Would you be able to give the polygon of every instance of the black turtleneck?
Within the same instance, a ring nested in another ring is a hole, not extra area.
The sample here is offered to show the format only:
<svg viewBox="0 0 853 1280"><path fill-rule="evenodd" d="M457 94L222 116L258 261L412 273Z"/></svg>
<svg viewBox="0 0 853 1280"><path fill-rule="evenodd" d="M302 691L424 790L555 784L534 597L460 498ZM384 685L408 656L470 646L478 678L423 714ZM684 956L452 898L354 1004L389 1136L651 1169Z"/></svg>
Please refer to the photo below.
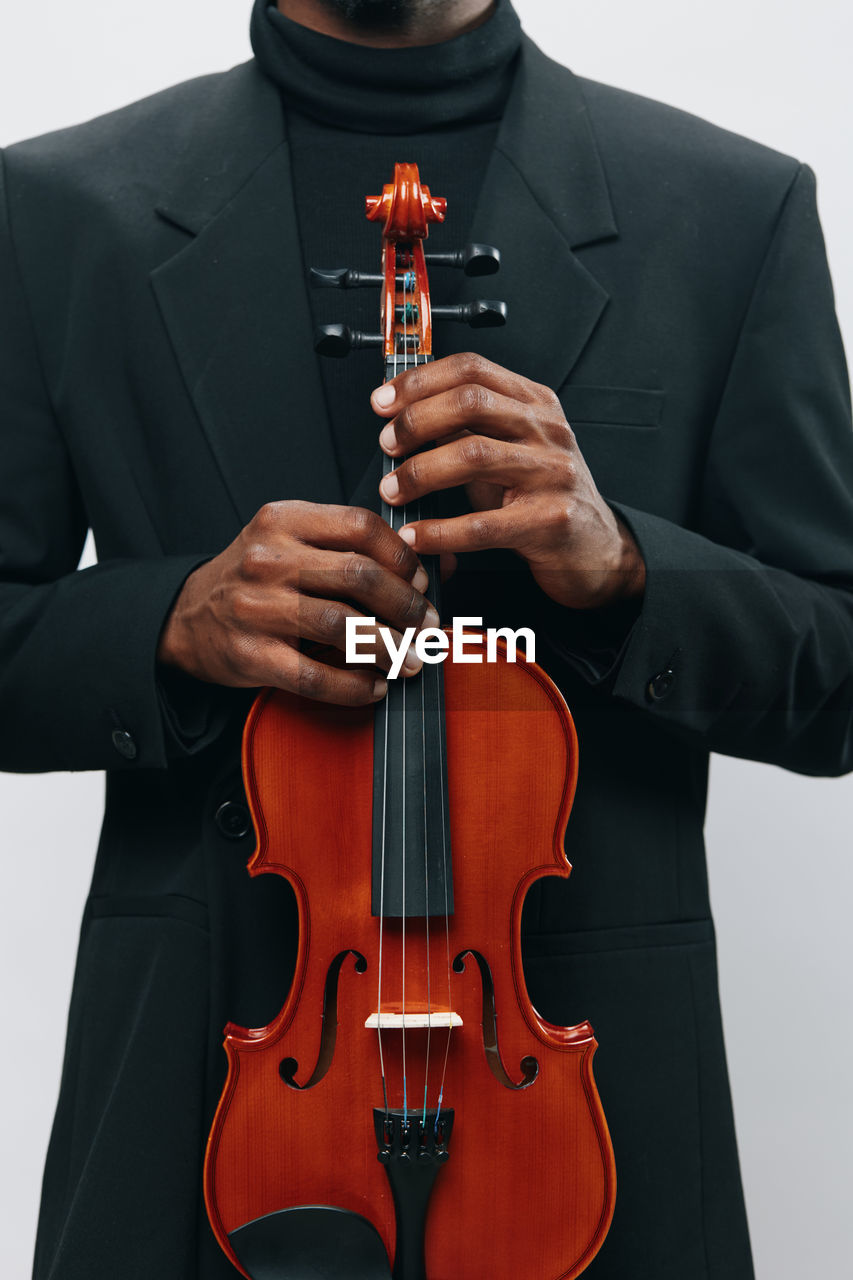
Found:
<svg viewBox="0 0 853 1280"><path fill-rule="evenodd" d="M498 0L493 14L477 28L442 44L402 49L364 47L319 34L284 17L268 0L256 0L251 27L252 44L260 69L280 87L285 108L301 240L306 266L349 266L368 271L379 271L382 234L364 215L364 195L377 194L392 177L395 161L415 161L432 193L448 199L447 222L431 229L430 248L457 248L466 242L477 198L511 84L520 40L520 23L508 0ZM381 353L367 349L338 360L318 357L345 495L376 506L379 476L364 478L375 452L380 423L369 407L369 393L382 379ZM312 311L317 324L339 321L374 332L378 329L379 290L311 290ZM435 302L447 297L454 282L446 269L432 272L431 293ZM437 355L441 349L441 328L436 333Z"/></svg>
<svg viewBox="0 0 853 1280"><path fill-rule="evenodd" d="M318 33L286 18L270 0L259 0L252 15L251 36L254 52L263 71L280 86L289 104L325 124L355 132L406 135L464 122L492 121L500 117L511 83L514 58L520 43L520 23L508 0L498 0L487 20L469 32L440 44L394 49L356 45Z"/></svg>

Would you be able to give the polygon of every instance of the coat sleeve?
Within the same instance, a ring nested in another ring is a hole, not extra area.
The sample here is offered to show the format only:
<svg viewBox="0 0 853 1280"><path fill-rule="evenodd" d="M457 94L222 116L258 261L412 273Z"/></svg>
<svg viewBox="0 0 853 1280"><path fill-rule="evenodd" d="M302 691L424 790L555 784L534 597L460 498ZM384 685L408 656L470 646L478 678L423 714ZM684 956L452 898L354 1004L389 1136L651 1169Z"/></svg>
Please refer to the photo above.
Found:
<svg viewBox="0 0 853 1280"><path fill-rule="evenodd" d="M716 752L770 762L805 774L834 775L853 770L853 442L849 384L816 202L814 175L803 165L788 191L745 315L710 439L697 530L687 530L655 515L613 504L636 537L648 567L644 603L612 670L594 675L617 700L633 705L691 743Z"/></svg>
<svg viewBox="0 0 853 1280"><path fill-rule="evenodd" d="M108 562L76 572L88 525L81 494L47 394L23 288L15 260L0 157L0 768L12 771L164 767L173 756L203 747L215 729L197 725L191 745L175 730L157 679L155 654L162 624L185 578L203 557L197 555Z"/></svg>

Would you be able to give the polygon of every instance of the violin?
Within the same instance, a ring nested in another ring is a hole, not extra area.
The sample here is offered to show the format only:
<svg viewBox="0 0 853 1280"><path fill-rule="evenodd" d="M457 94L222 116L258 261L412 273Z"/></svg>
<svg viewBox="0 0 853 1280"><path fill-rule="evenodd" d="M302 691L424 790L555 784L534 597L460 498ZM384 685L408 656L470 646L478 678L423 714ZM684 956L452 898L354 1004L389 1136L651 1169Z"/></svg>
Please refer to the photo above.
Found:
<svg viewBox="0 0 853 1280"><path fill-rule="evenodd" d="M571 1280L587 1268L604 1241L615 1205L613 1150L591 1067L597 1044L588 1022L567 1028L549 1024L529 1002L522 965L521 916L527 888L542 875L569 876L563 841L577 778L577 743L571 715L557 687L540 668L499 639L491 663L432 661L413 677L391 681L380 705L354 709L321 704L273 688L262 691L250 711L243 737L243 773L257 841L248 872L285 876L298 902L299 944L293 984L280 1014L265 1028L226 1027L227 1078L209 1137L204 1172L205 1205L217 1240L236 1269L251 1280ZM382 346L386 379L432 358L432 321L452 317L477 326L505 321L505 304L486 300L450 307L431 306L426 265L437 260L482 275L497 269L498 250L475 244L456 254L425 254L428 226L445 219L446 203L422 184L415 164L396 164L393 182L366 200L367 218L382 225L382 271L376 275L345 269L312 273L320 287L380 287L381 331L373 335L330 324L318 333L317 349L337 356L357 347ZM416 510L382 510L392 528L429 515L425 499ZM438 605L438 564L428 566L431 600Z"/></svg>

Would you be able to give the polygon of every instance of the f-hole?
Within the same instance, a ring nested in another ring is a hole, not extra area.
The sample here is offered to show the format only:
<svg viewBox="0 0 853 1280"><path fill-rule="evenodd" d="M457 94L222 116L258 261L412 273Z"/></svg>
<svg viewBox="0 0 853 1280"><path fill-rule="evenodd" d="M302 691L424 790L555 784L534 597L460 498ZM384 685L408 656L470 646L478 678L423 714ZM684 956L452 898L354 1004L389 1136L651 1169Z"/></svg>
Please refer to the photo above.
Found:
<svg viewBox="0 0 853 1280"><path fill-rule="evenodd" d="M464 973L466 956L474 957L480 971L483 997L482 1010L482 1022L483 1042L487 1063L497 1081L506 1088L516 1091L528 1088L536 1080L539 1070L538 1059L526 1055L521 1061L522 1080L517 1083L513 1081L504 1068L498 1044L496 1007L494 984L490 968L484 957L476 951L471 950L459 953L452 964L456 973Z"/></svg>
<svg viewBox="0 0 853 1280"><path fill-rule="evenodd" d="M354 968L357 973L364 973L368 967L365 959L358 951L346 950L337 955L329 967L325 983L322 1020L323 1024L320 1048L316 1065L310 1079L302 1086L294 1080L300 1066L293 1057L284 1058L279 1065L279 1073L284 1083L293 1089L303 1091L312 1088L322 1080L330 1068L334 1055L338 1025L337 1010L338 984L340 972L345 959L351 955L355 958Z"/></svg>

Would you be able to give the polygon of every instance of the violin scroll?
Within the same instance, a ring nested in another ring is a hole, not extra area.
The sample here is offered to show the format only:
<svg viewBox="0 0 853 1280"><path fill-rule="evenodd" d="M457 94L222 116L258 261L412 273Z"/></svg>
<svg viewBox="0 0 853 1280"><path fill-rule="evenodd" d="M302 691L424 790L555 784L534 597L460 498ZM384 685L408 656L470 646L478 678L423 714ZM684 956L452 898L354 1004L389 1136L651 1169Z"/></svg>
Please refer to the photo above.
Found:
<svg viewBox="0 0 853 1280"><path fill-rule="evenodd" d="M395 165L394 181L385 186L381 196L366 196L365 201L366 215L370 221L383 221L383 238L393 241L407 241L424 239L428 234L428 223L444 221L448 201L444 198L432 197L429 188L421 184L417 165L413 163L399 163Z"/></svg>
<svg viewBox="0 0 853 1280"><path fill-rule="evenodd" d="M383 345L388 378L403 369L432 359L432 321L445 320L467 323L473 330L506 324L508 306L502 301L480 298L467 303L436 306L431 305L426 266L437 265L461 269L468 278L492 275L500 269L500 251L493 246L472 242L455 251L425 252L423 244L429 233L429 224L444 221L447 200L435 196L421 183L416 163L397 163L393 182L385 186L381 196L366 196L366 214L369 220L383 222L383 268L381 276L348 267L311 268L309 276L312 287L349 289L374 286L382 288L382 334L367 333L341 324L324 325L315 330L314 347L319 354L335 357L347 355L352 349Z"/></svg>

